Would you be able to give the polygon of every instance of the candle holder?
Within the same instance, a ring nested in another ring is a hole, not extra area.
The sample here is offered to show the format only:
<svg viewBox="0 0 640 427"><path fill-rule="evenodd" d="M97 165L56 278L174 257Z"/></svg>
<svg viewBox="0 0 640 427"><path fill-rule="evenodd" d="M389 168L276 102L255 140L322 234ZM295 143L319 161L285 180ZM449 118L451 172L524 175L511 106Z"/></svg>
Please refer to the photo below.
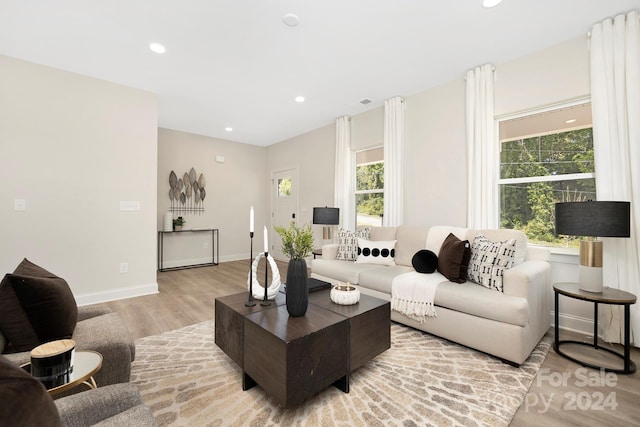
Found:
<svg viewBox="0 0 640 427"><path fill-rule="evenodd" d="M264 298L262 302L259 304L262 306L269 306L272 304L271 303L268 299L267 289L268 277L269 262L268 261L269 254L266 250L264 254L265 258L265 279L264 294Z"/></svg>
<svg viewBox="0 0 640 427"><path fill-rule="evenodd" d="M250 264L249 290L249 294L248 299L244 306L251 307L256 305L256 303L253 296L253 274L252 264ZM253 261L253 256L252 252L254 232L250 232L250 263L254 262Z"/></svg>

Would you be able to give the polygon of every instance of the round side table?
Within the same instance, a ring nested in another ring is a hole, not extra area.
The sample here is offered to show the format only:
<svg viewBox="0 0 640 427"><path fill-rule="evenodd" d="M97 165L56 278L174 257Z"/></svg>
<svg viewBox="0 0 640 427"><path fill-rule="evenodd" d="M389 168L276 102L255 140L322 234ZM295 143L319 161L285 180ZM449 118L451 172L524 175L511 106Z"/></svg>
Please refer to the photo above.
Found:
<svg viewBox="0 0 640 427"><path fill-rule="evenodd" d="M554 318L554 349L558 354L583 366L595 369L602 369L607 372L611 372L623 374L630 374L636 371L636 366L630 357L630 306L636 303L637 298L634 294L616 289L606 288L601 293L584 291L580 289L578 283L572 283L566 282L553 284L554 294L554 307L555 311ZM591 302L594 304L594 318L593 343L584 342L572 340L559 340L559 294L571 298ZM622 354L610 349L599 346L598 341L598 304L620 305L624 305L624 351ZM560 350L561 345L568 343L587 346L613 354L623 359L624 365L622 369L607 368L588 363L567 354Z"/></svg>
<svg viewBox="0 0 640 427"><path fill-rule="evenodd" d="M54 381L43 382L47 390L50 395L55 395L82 384L86 385L91 389L98 388L93 375L99 371L102 365L103 356L98 352L86 350L88 351L75 351L73 359L73 369L71 373L62 376ZM31 363L29 362L20 366L30 373Z"/></svg>

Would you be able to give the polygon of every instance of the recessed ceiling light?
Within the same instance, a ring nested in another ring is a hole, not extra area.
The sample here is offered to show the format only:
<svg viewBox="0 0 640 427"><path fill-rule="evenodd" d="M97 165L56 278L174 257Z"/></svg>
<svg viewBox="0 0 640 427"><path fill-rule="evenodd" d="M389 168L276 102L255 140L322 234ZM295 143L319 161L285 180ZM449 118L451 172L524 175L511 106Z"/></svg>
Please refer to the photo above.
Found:
<svg viewBox="0 0 640 427"><path fill-rule="evenodd" d="M225 131L228 132L232 132L233 130L233 128L231 127L225 127Z"/></svg>
<svg viewBox="0 0 640 427"><path fill-rule="evenodd" d="M482 2L482 6L486 8L491 8L496 6L501 3L502 0L483 0Z"/></svg>
<svg viewBox="0 0 640 427"><path fill-rule="evenodd" d="M298 16L294 14L290 13L283 15L283 22L288 26L289 26L293 27L298 25L300 21Z"/></svg>
<svg viewBox="0 0 640 427"><path fill-rule="evenodd" d="M152 51L159 54L163 54L167 51L166 50L165 46L159 43L150 43L149 47L151 51Z"/></svg>
<svg viewBox="0 0 640 427"><path fill-rule="evenodd" d="M576 122L578 120L574 119L569 119L564 122L568 124Z"/></svg>
<svg viewBox="0 0 640 427"><path fill-rule="evenodd" d="M306 99L302 96L296 96L295 99L295 101L299 103L303 103L305 100Z"/></svg>

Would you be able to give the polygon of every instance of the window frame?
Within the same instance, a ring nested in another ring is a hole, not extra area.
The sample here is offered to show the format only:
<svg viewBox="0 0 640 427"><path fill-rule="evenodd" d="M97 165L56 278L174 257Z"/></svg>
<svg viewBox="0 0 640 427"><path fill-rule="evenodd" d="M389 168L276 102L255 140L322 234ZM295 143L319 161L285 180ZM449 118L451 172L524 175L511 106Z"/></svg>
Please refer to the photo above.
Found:
<svg viewBox="0 0 640 427"><path fill-rule="evenodd" d="M548 113L577 106L582 106L592 102L590 97L585 97L576 100L555 104L540 108L523 111L518 113L501 116L495 118L496 142L499 146L497 159L496 178L496 188L498 196L496 209L498 224L500 224L502 219L502 213L501 186L513 184L526 184L544 182L550 182L593 179L596 180L596 172L577 173L554 175L548 175L512 178L501 178L500 173L502 164L501 157L503 142L500 137L500 124L510 120L519 119L540 114ZM543 247L557 253L577 253L577 249L571 248L566 248L538 243L528 243L533 246ZM589 128L593 129L592 119L589 126L578 126L557 131L554 133L560 133L569 131ZM551 135L551 132L541 132L541 133L529 135L523 138L533 138L537 136ZM506 142L513 139L505 139Z"/></svg>
<svg viewBox="0 0 640 427"><path fill-rule="evenodd" d="M358 166L379 163L385 163L384 158L384 146L373 146L355 151L353 158L354 166L352 178L353 180L353 191L352 198L355 226L357 230L358 225L357 196L364 194L382 194L384 199L384 184L382 189L362 190L357 190L357 182ZM374 161L359 163L357 159L359 153L374 150L382 150L382 161ZM384 218L384 206L383 209L383 214L380 218Z"/></svg>

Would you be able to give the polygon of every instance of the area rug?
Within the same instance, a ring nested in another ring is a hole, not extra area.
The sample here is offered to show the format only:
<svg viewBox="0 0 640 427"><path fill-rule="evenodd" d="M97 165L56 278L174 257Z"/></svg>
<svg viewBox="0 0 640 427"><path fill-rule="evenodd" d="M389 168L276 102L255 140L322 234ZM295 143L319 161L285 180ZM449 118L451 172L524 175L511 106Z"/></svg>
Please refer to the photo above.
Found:
<svg viewBox="0 0 640 427"><path fill-rule="evenodd" d="M151 408L160 426L392 426L507 426L518 409L550 347L550 339L541 341L526 362L517 369L490 356L393 322L391 329L391 348L351 374L348 395L331 386L295 408L283 409L273 402L259 386L242 392L240 368L214 344L214 321L207 321L136 341L136 359L132 368L132 381L138 385L144 402Z"/></svg>

